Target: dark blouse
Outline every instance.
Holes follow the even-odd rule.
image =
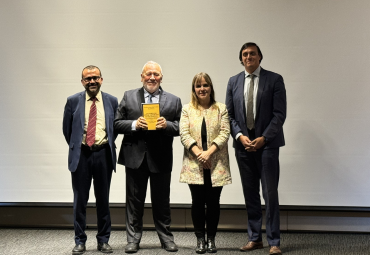
[[[207,150],[207,133],[205,119],[204,117],[203,120],[201,130],[202,145],[203,151]]]
[[[201,130],[202,146],[203,151],[206,151],[207,149],[207,131],[206,127],[205,118],[203,118],[203,120]],[[211,171],[208,169],[202,169],[205,171]]]

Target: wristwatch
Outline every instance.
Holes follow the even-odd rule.
[[[265,144],[267,144],[268,141],[265,136],[262,136],[264,139]]]

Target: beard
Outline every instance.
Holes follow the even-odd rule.
[[[147,92],[148,91],[149,93],[153,93],[159,89],[159,84],[158,82],[154,82],[150,83],[151,82],[145,82],[144,80],[143,85]]]
[[[90,83],[85,85],[85,89],[90,97],[96,96],[100,90],[101,84],[97,82],[93,83]],[[89,88],[91,87],[96,87],[94,88]]]

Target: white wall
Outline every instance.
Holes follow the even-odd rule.
[[[217,101],[224,102],[228,78],[243,70],[238,59],[239,48],[247,41],[256,42],[260,46],[264,56],[261,67],[280,73],[285,79],[288,102],[288,113],[285,125],[286,146],[281,149],[280,201],[282,205],[370,206],[370,170],[369,129],[370,55],[370,2],[366,0],[340,1],[321,0],[303,1],[286,0],[272,1],[221,0],[155,1],[121,1],[21,0],[17,1],[3,0],[0,4],[0,86],[1,90],[0,107],[0,202],[71,202],[73,197],[70,176],[67,166],[67,145],[62,134],[62,116],[67,96],[83,90],[80,80],[82,68],[90,64],[100,66],[104,77],[102,90],[122,99],[124,91],[141,86],[139,74],[145,61],[153,60],[161,64],[164,72],[162,88],[181,97],[183,104],[190,101],[191,79],[200,71],[208,72],[214,81]],[[186,184],[178,183],[183,149],[178,137],[174,143],[174,162],[171,192],[171,203],[190,203],[190,193]],[[234,183],[224,188],[221,200],[223,204],[243,204],[243,197],[238,170],[230,140],[230,156]],[[118,166],[117,173],[112,176],[111,202],[125,202],[125,175],[123,166]],[[116,143],[119,149],[122,136],[118,136]],[[90,201],[94,201],[92,192]]]

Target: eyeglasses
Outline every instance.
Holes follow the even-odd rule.
[[[91,79],[96,82],[102,77],[99,76],[91,76],[93,77],[88,77],[81,79],[85,82],[90,82],[91,80]]]

